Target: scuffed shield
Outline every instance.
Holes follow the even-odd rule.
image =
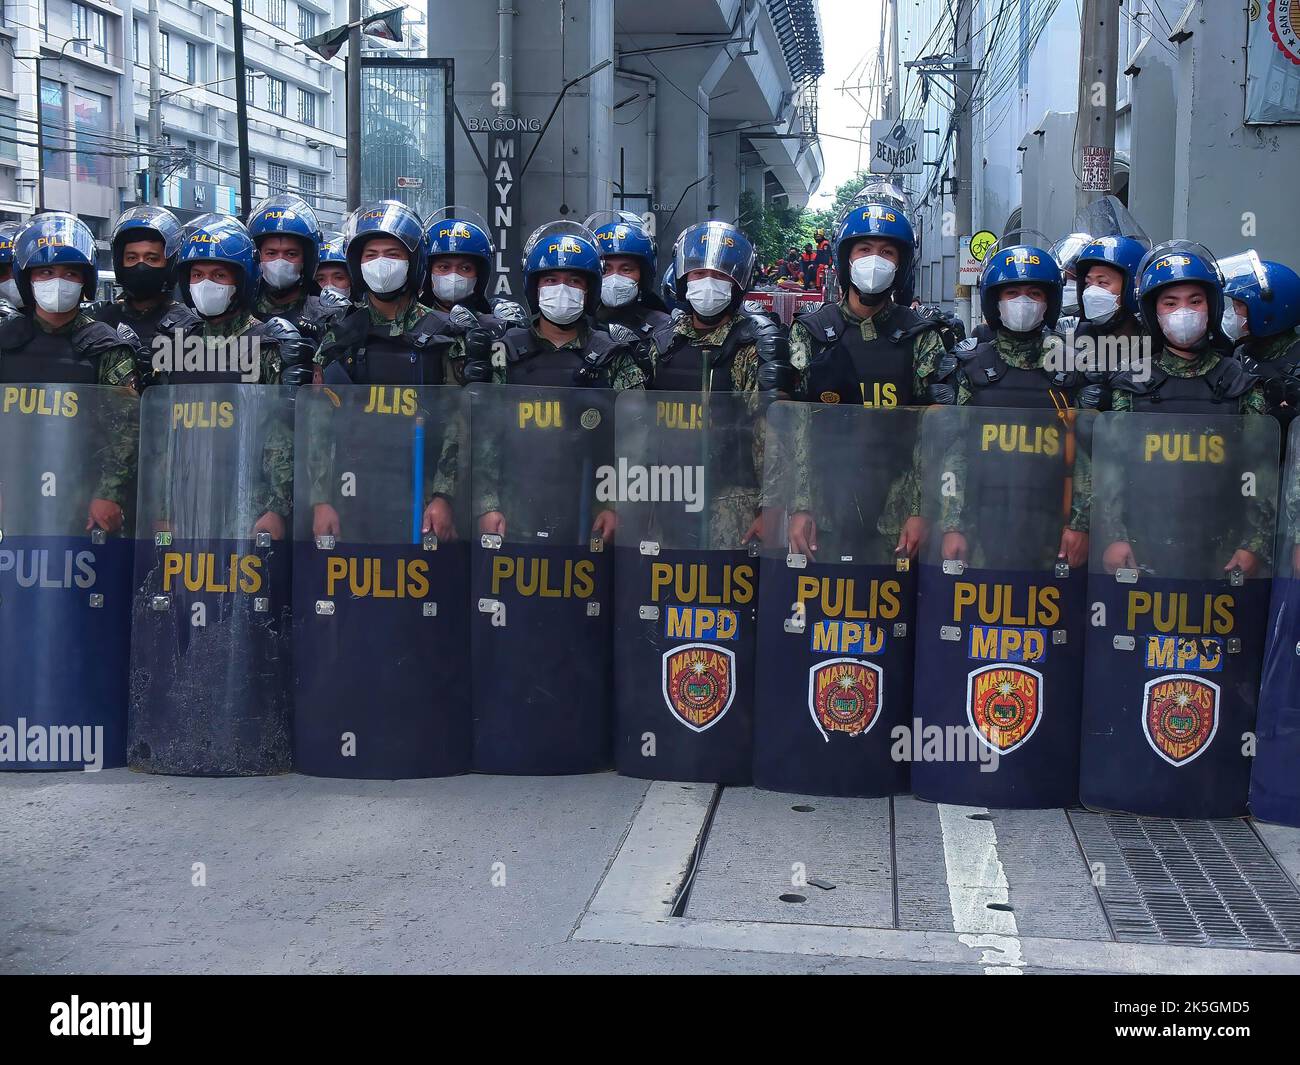
[[[1146,683],[1142,719],[1147,740],[1162,758],[1174,765],[1185,764],[1204,752],[1213,739],[1218,727],[1219,687],[1212,682],[1191,674],[1174,674],[1156,678]]]
[[[614,394],[609,389],[471,385],[471,500],[467,521],[472,538],[470,615],[473,725],[473,768],[479,772],[542,774],[591,772],[609,765],[611,706],[611,562],[616,513],[600,489],[613,457]]]
[[[0,386],[0,771],[119,767],[125,763],[127,698],[138,400],[127,391],[89,385],[7,383]],[[121,529],[86,531],[94,500],[121,506]]]
[[[297,398],[296,433],[294,608],[295,680],[294,747],[298,771],[317,775],[393,779],[465,772],[470,758],[468,443],[467,401],[462,388],[446,387],[375,386],[307,388]]]
[[[1229,414],[1108,413],[1099,417],[1094,443],[1092,526],[1080,776],[1080,796],[1088,807],[1159,817],[1212,818],[1245,815],[1254,752],[1242,738],[1254,734],[1272,575],[1278,487],[1279,428],[1272,418]]]
[[[1042,674],[1023,666],[1000,663],[972,671],[968,677],[967,713],[970,723],[983,743],[1000,754],[1007,754],[1029,741],[1041,719],[1042,701]]]
[[[615,404],[615,458],[603,491],[617,512],[614,619],[615,762],[620,773],[644,778],[743,784],[751,779],[755,624],[759,590],[758,561],[745,541],[757,514],[763,427],[756,420],[756,397],[745,395],[624,391]]]
[[[290,567],[293,491],[293,401],[297,390],[280,386],[200,384],[149,388],[141,402],[140,467],[132,638],[128,764],[146,772],[217,776],[277,773],[292,768],[291,715],[291,606]]]
[[[1048,408],[1004,409],[977,407],[930,407],[922,417],[922,503],[928,535],[921,552],[912,741],[912,782],[915,795],[930,801],[995,807],[1046,808],[1072,805],[1077,798],[1080,695],[1082,682],[1091,412]]]
[[[769,409],[765,455],[764,522],[755,703],[754,780],[759,787],[801,794],[880,797],[909,790],[909,762],[896,756],[895,728],[911,729],[916,572],[915,560],[897,549],[904,523],[921,521],[915,491],[920,412],[914,409],[780,402]]]
[[[878,720],[883,704],[883,671],[880,666],[850,658],[838,658],[821,662],[809,670],[808,707],[817,728],[826,742],[830,742],[831,734],[836,733],[858,738],[869,732]]]
[[[720,721],[730,708],[735,696],[735,653],[728,648],[702,643],[685,645],[664,653],[662,690],[668,709],[686,726],[699,734]]]
[[[1282,505],[1279,516],[1274,577],[1261,682],[1257,728],[1258,746],[1252,767],[1249,802],[1250,812],[1259,819],[1300,827],[1300,693],[1300,431],[1293,420],[1288,440],[1288,450],[1282,473]]]

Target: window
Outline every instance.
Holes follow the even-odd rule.
[[[17,113],[16,100],[0,97],[0,159],[12,161],[17,161]]]
[[[194,140],[186,140],[187,158],[187,176],[192,180],[197,179],[197,163],[199,156],[199,149],[198,142]]]
[[[65,123],[64,87],[61,83],[42,78],[40,84],[40,121],[45,145],[42,162],[46,177],[66,179],[68,175],[68,153],[64,151],[53,151],[50,146],[65,147],[68,139]]]
[[[254,105],[256,98],[256,78],[254,72],[246,70],[245,87],[246,100],[249,105]]]
[[[244,11],[250,14],[255,14],[255,4],[254,0],[243,0],[242,6]]]
[[[275,26],[284,27],[286,24],[286,0],[269,0],[268,5],[268,17],[270,22]]]
[[[171,73],[171,61],[170,35],[168,31],[160,30],[159,51],[159,66],[163,73]],[[145,37],[146,47],[144,61],[147,66],[148,60],[147,31]]]
[[[314,126],[316,121],[316,95],[307,89],[298,88],[298,118],[301,122]]]
[[[187,81],[191,84],[197,84],[199,80],[198,71],[198,46],[193,42],[188,41],[185,43],[186,55],[186,61],[185,76]]]
[[[107,20],[104,13],[79,3],[73,3],[73,38],[86,38],[90,43],[79,43],[73,46],[73,50],[82,55],[89,55],[103,62],[108,62]]]
[[[113,184],[112,157],[105,153],[109,150],[108,139],[112,134],[111,101],[107,95],[74,88],[72,95],[73,121],[76,137],[76,180],[106,186]]]
[[[313,207],[318,206],[315,194],[318,189],[318,176],[315,172],[299,171],[299,191],[306,202]]]
[[[298,37],[304,40],[315,35],[317,31],[316,26],[317,14],[314,12],[299,6],[298,11]]]
[[[286,114],[286,83],[281,79],[270,77],[266,80],[268,84],[268,100],[267,109],[281,115]]]
[[[288,187],[288,173],[287,166],[272,164],[268,164],[267,171],[267,178],[269,189],[271,194],[286,192]]]
[[[147,52],[147,41],[142,34],[141,22],[137,19],[133,19],[132,23],[133,43],[133,57],[136,64],[147,66],[148,61]]]

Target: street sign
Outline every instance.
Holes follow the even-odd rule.
[[[970,237],[970,247],[971,253],[978,262],[983,263],[991,246],[997,241],[997,236],[992,231],[982,230]]]
[[[919,120],[884,120],[871,121],[871,152],[870,169],[873,174],[919,174],[923,172],[921,149],[923,122]]]
[[[975,238],[964,236],[959,239],[959,253],[958,257],[959,269],[958,284],[969,286],[978,284],[981,274],[981,265],[982,255],[977,255],[975,249]],[[985,244],[980,250],[986,254],[989,245]]]
[[[1083,146],[1081,175],[1083,192],[1092,192],[1109,193],[1112,189],[1112,151],[1102,146]]]

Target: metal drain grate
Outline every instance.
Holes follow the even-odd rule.
[[[1300,950],[1300,892],[1278,865],[1249,824],[1243,820],[1185,821],[1075,811],[1069,814],[1090,868],[1099,871],[1097,890],[1115,935],[1119,941],[1270,950]]]

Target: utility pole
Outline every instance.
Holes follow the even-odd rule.
[[[348,53],[346,61],[346,165],[347,205],[350,210],[360,206],[361,194],[361,91],[362,37],[360,23],[362,17],[361,0],[349,0],[348,19],[350,25],[348,39]],[[432,25],[428,29],[432,35]]]
[[[160,144],[162,139],[160,73],[160,33],[158,0],[149,0],[147,28],[148,35],[149,87],[148,135],[150,144],[149,159],[149,203],[162,204]],[[238,5],[241,0],[233,0]]]
[[[239,213],[246,217],[252,209],[252,179],[248,140],[247,95],[247,81],[244,54],[244,39],[242,9],[242,0],[232,0],[233,18],[234,55],[236,90],[236,111],[241,208]]]
[[[898,0],[889,0],[890,47],[888,55],[889,62],[890,84],[886,117],[894,121],[901,119],[901,98],[899,78],[899,56],[900,40],[898,30]]]
[[[976,76],[972,71],[973,52],[971,38],[971,11],[973,0],[956,0],[957,6],[955,25],[955,98],[954,131],[957,138],[957,167],[953,188],[956,237],[969,236],[973,233],[973,192],[975,169],[974,165],[973,124],[971,105]],[[958,318],[970,329],[972,322],[972,303],[970,286],[960,284],[959,279],[954,291],[954,310]]]
[[[1116,90],[1120,9],[1121,0],[1084,0],[1081,28],[1082,44],[1078,105],[1076,172],[1080,175],[1076,199],[1079,209],[1111,193],[1116,119]]]
[[[45,209],[44,139],[43,134],[43,122],[42,67],[42,59],[38,42],[36,53],[33,58],[36,84],[35,106],[36,116],[36,171],[37,177],[36,200],[36,214],[43,213]]]

